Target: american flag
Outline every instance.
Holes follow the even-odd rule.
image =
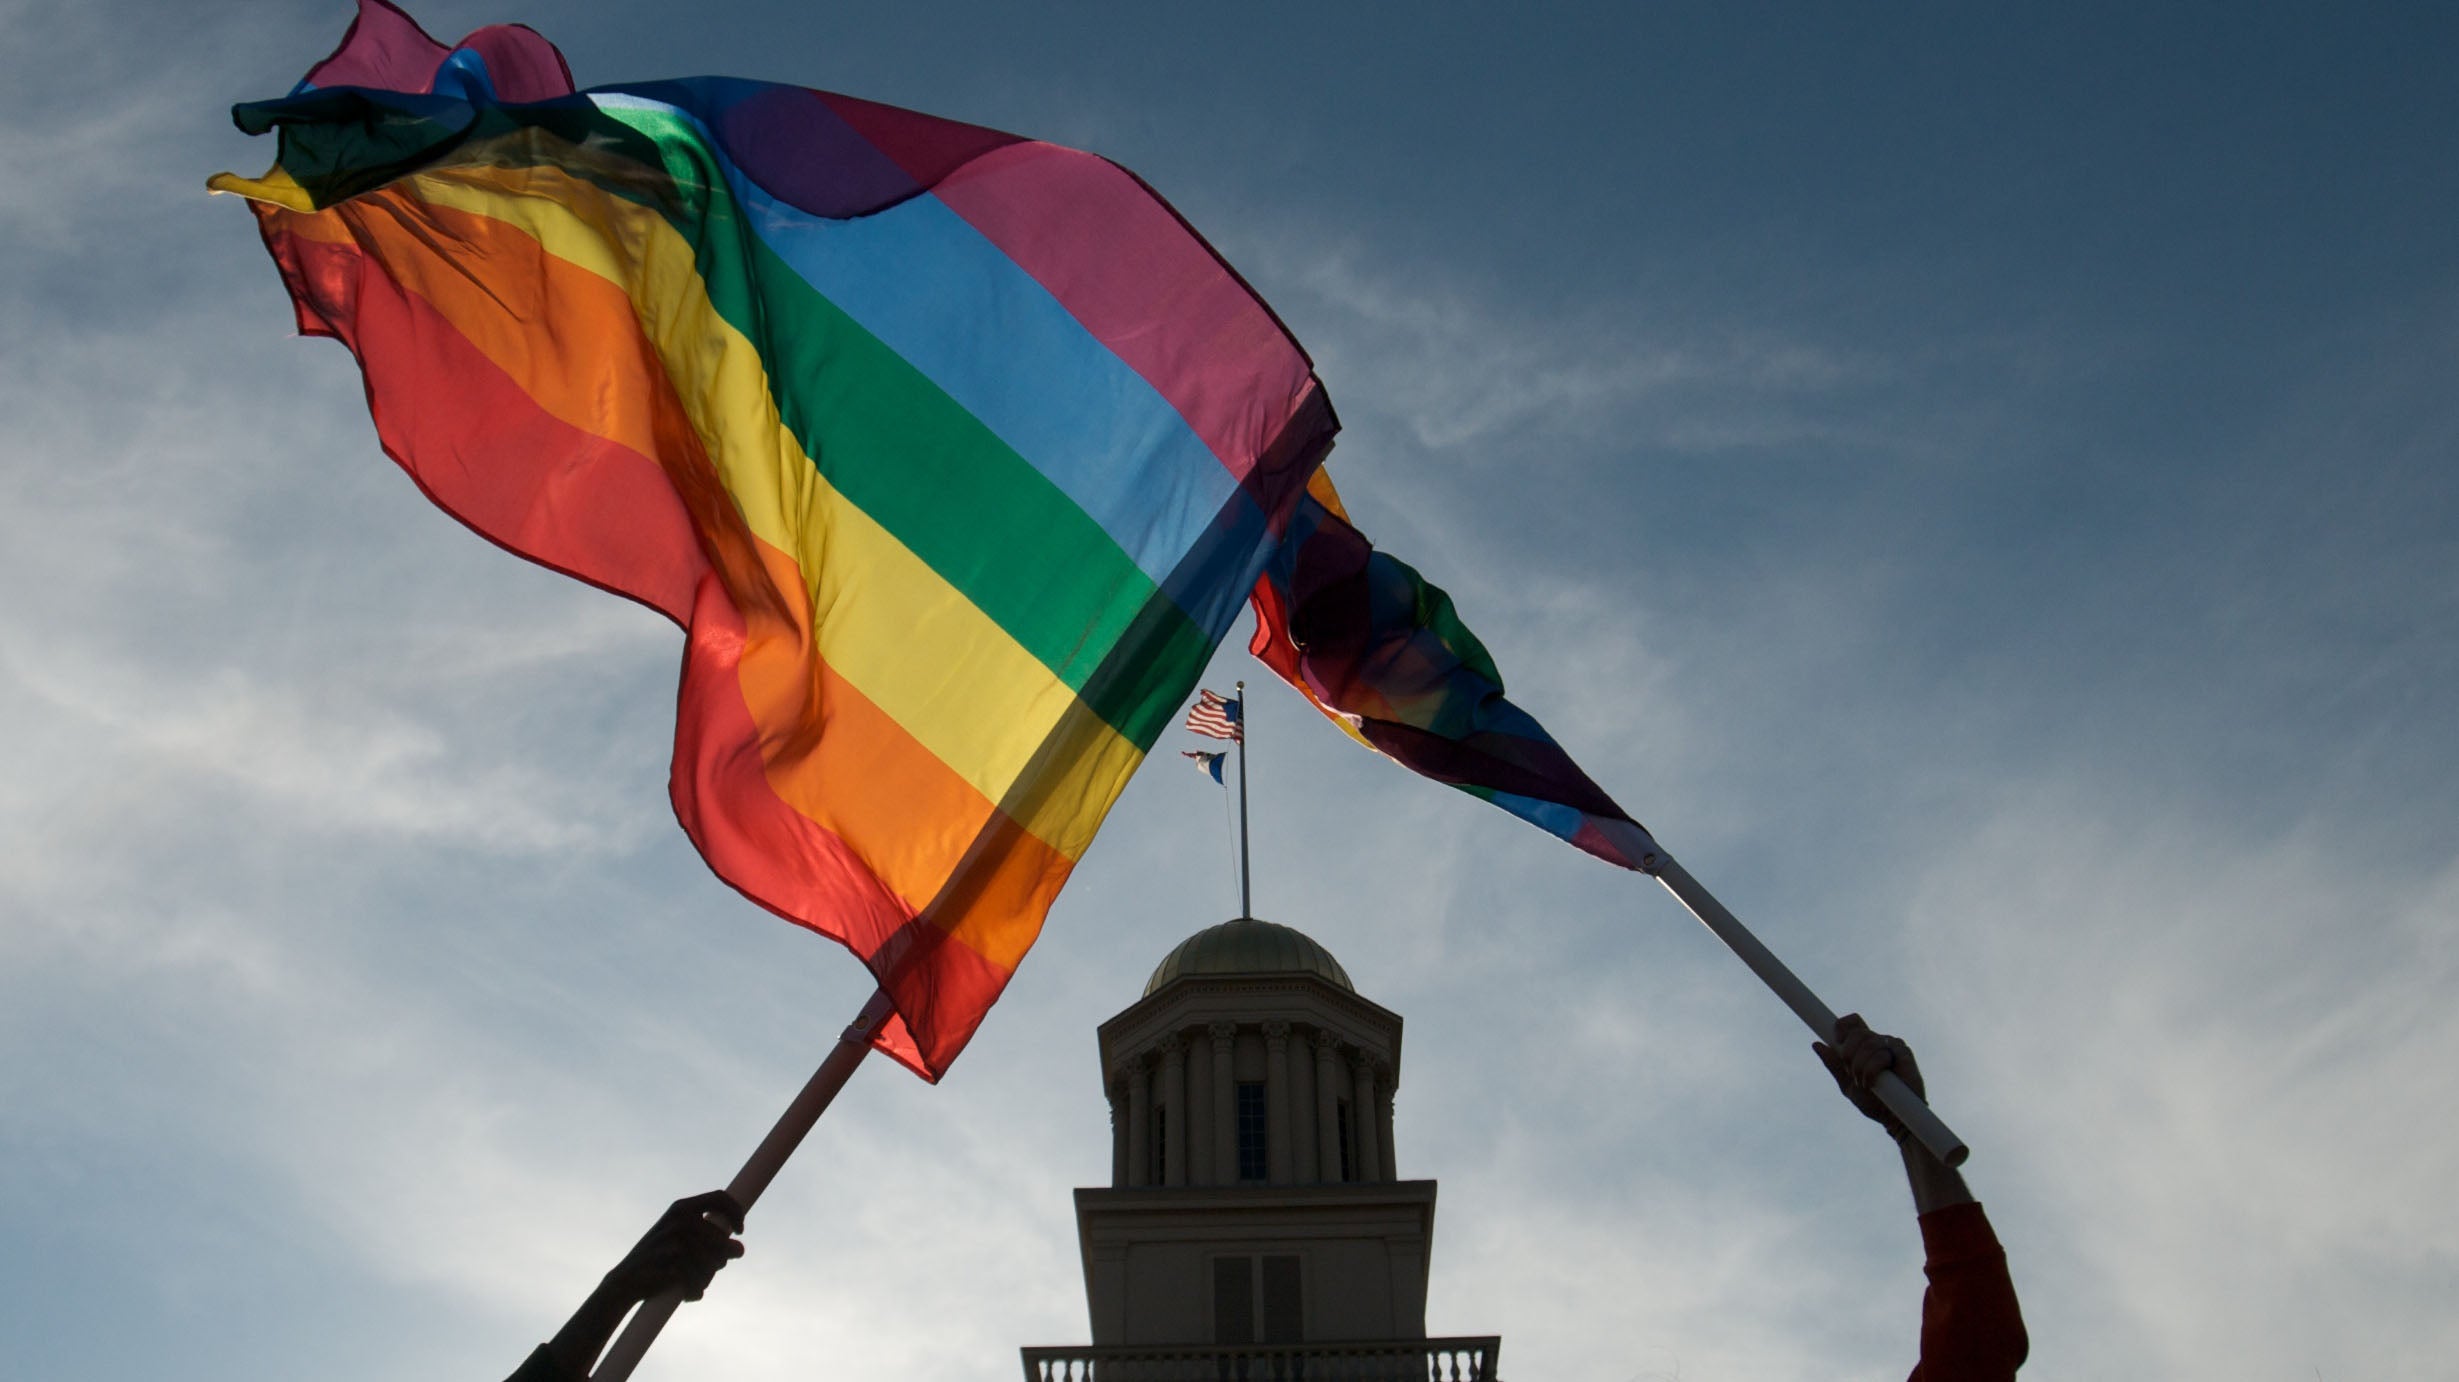
[[[1199,700],[1189,711],[1184,724],[1186,730],[1217,739],[1242,741],[1243,706],[1239,700],[1225,698],[1210,689],[1201,689]]]

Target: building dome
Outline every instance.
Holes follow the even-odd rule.
[[[1149,997],[1177,978],[1204,975],[1283,973],[1311,973],[1345,991],[1356,992],[1342,965],[1323,946],[1293,928],[1247,917],[1217,924],[1188,937],[1166,956],[1152,974],[1143,992]]]

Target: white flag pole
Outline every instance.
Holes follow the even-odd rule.
[[[759,1198],[871,1049],[872,1039],[893,1011],[887,993],[877,990],[727,1187],[727,1191],[746,1212]],[[591,1382],[625,1382],[682,1300],[681,1292],[668,1292],[643,1303],[589,1376]]]
[[[1819,1040],[1832,1046],[1836,1041],[1836,1015],[1701,884],[1670,856],[1659,853],[1647,869],[1677,900],[1735,953],[1810,1029]],[[1873,1088],[1877,1097],[1935,1157],[1948,1167],[1960,1166],[1969,1154],[1966,1144],[1892,1071],[1882,1072]]]

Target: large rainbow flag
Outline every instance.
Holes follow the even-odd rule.
[[[280,132],[277,166],[261,178],[212,181],[249,199],[306,334],[336,336],[358,357],[381,444],[435,502],[503,547],[664,611],[687,630],[670,792],[680,819],[716,873],[770,910],[844,942],[872,969],[897,1010],[879,1045],[930,1079],[947,1070],[1034,939],[1061,884],[1232,621],[1338,426],[1306,356],[1261,301],[1157,195],[1115,164],[1065,148],[823,92],[712,78],[574,90],[559,52],[527,28],[492,27],[448,48],[382,0],[366,0],[344,43],[286,98],[236,108],[243,130]]]

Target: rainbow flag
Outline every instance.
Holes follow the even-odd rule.
[[[1315,471],[1252,595],[1257,623],[1249,649],[1355,740],[1426,776],[1457,786],[1611,863],[1637,870],[1652,869],[1659,850],[1651,837],[1577,766],[1537,721],[1506,699],[1501,675],[1481,642],[1459,619],[1448,596],[1405,564],[1378,550],[1352,525],[1326,471]]]
[[[1254,293],[1159,197],[1123,168],[1081,152],[829,93],[714,77],[574,91],[560,53],[527,28],[491,27],[447,48],[383,0],[365,0],[345,42],[286,98],[235,108],[241,129],[281,136],[272,171],[210,184],[249,199],[305,334],[337,337],[358,357],[380,443],[432,500],[502,547],[663,611],[687,631],[670,793],[679,819],[715,872],[755,901],[854,950],[895,1003],[880,1047],[935,1080],[963,1047],[1035,938],[1057,891],[1223,635],[1338,425],[1306,355]]]

